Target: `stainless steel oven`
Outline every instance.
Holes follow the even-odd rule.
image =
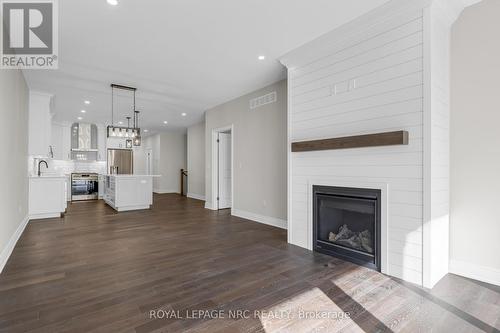
[[[71,194],[72,192],[71,201],[94,200],[98,199],[98,174],[92,173],[73,173],[71,176]]]

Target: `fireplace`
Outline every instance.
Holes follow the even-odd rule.
[[[374,189],[354,188],[323,186],[313,186],[313,249],[318,252],[334,256],[367,267],[380,271],[381,223],[381,191]]]

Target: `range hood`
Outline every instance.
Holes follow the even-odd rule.
[[[73,123],[71,130],[71,151],[80,152],[97,152],[98,150],[97,142],[98,130],[96,124],[80,123]]]

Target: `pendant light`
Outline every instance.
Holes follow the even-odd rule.
[[[141,138],[139,124],[138,125],[139,119],[139,111],[135,110],[134,113],[134,131],[136,131],[135,134],[133,141],[134,146],[141,146]]]
[[[128,138],[133,138],[133,146],[141,146],[140,128],[138,126],[138,117],[139,111],[136,111],[136,88],[122,85],[115,84],[111,84],[112,93],[111,96],[111,124],[107,128],[107,137]],[[126,128],[119,126],[114,126],[114,90],[117,89],[124,90],[133,92],[133,103],[132,107],[133,113],[133,128],[130,128],[130,116],[126,117],[128,123]]]
[[[127,121],[127,127],[125,136],[127,137],[127,138],[131,136],[129,132],[130,126],[130,121],[131,117],[129,116],[126,117]]]

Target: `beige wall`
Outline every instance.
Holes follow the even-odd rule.
[[[208,110],[206,116],[205,146],[206,150],[206,200],[208,205],[212,204],[212,178],[211,161],[212,151],[211,138],[213,129],[234,125],[233,138],[234,142],[233,199],[233,209],[275,219],[286,220],[287,184],[287,156],[286,152],[287,140],[287,106],[286,79],[274,84]],[[251,110],[249,106],[249,99],[264,95],[273,91],[277,91],[277,102]]]
[[[180,169],[187,169],[186,144],[187,138],[185,132],[165,132],[157,135],[155,147],[157,157],[153,157],[155,161],[157,172],[154,172],[162,176],[156,180],[156,184],[155,191],[161,193],[180,193]]]
[[[452,66],[451,77],[452,81],[451,130],[451,188],[450,253],[450,270],[453,272],[458,270],[465,271],[477,278],[481,278],[478,274],[493,276],[495,273],[500,284],[500,216],[498,208],[500,203],[500,83],[500,44],[498,39],[500,30],[500,0],[486,0],[465,10],[453,28],[451,50]]]
[[[147,167],[146,154],[147,150],[151,149],[153,154],[152,155],[153,158],[152,163],[152,170],[153,174],[157,173],[157,168],[158,160],[159,152],[158,154],[159,144],[160,143],[156,144],[157,140],[159,143],[159,136],[153,135],[149,136],[142,136],[141,146],[137,147],[134,147],[133,151],[134,157],[134,166],[133,170],[134,174],[140,175],[147,174]]]
[[[180,168],[186,168],[187,163],[186,150],[186,145],[187,137],[185,133],[181,131],[177,132],[173,131],[156,134],[144,137],[140,148],[134,150],[134,174],[146,174],[146,153],[150,148],[152,152],[152,171],[154,175],[161,175],[153,179],[153,188],[155,193],[180,193]]]
[[[145,138],[143,146],[145,150],[150,148],[152,151],[152,169],[154,175],[161,175],[160,170],[159,164],[160,160],[160,136],[159,134],[153,135]],[[156,176],[153,180],[153,187],[155,190],[159,189],[160,183],[161,178],[156,178]],[[145,155],[142,156],[145,158]],[[146,164],[144,161],[144,165]]]
[[[187,158],[188,180],[188,196],[200,199],[205,198],[205,124],[204,122],[188,128],[187,137]]]
[[[8,243],[16,240],[16,231],[20,232],[19,227],[28,216],[28,164],[27,160],[28,154],[28,89],[21,71],[13,70],[0,70],[0,131],[1,153],[0,174],[2,175],[0,197],[0,272],[9,254],[13,243]]]

